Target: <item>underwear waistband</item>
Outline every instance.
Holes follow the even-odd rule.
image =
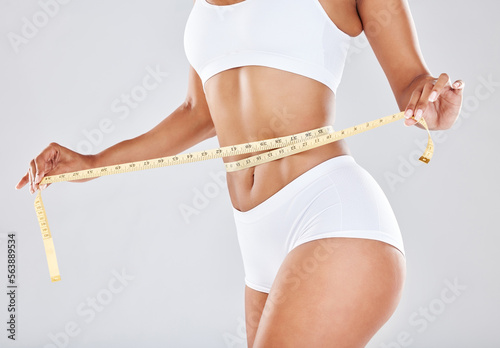
[[[261,218],[268,214],[277,206],[282,202],[287,202],[300,191],[304,189],[309,185],[322,176],[329,173],[333,170],[357,163],[351,155],[341,155],[329,159],[320,163],[297,177],[287,184],[277,192],[250,210],[242,212],[233,207],[233,214],[235,219],[240,223],[251,222]]]

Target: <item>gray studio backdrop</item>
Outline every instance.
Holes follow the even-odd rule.
[[[85,184],[60,183],[52,186],[43,193],[63,280],[50,283],[42,240],[33,208],[34,197],[27,190],[15,191],[14,186],[27,169],[29,161],[53,140],[80,152],[96,153],[117,142],[141,134],[158,123],[183,101],[187,85],[188,64],[183,51],[183,29],[192,5],[191,0],[147,1],[1,1],[0,6],[0,113],[1,117],[0,322],[0,347],[244,347],[243,272],[221,160],[101,178]],[[369,348],[427,347],[452,348],[500,348],[498,312],[500,308],[498,201],[499,189],[498,141],[500,94],[498,1],[414,0],[410,2],[424,55],[433,75],[445,72],[466,82],[465,101],[460,119],[450,131],[434,133],[435,156],[429,166],[416,162],[427,133],[397,123],[348,139],[354,156],[376,178],[392,203],[403,233],[407,255],[408,275],[401,303],[391,319],[369,344]],[[342,84],[338,90],[337,130],[398,111],[387,81],[363,35],[353,39]],[[16,341],[8,340],[7,238],[12,231],[17,237]],[[218,147],[215,137],[190,150]]]

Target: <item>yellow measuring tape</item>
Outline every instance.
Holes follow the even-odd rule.
[[[39,185],[59,182],[86,179],[115,174],[149,169],[200,161],[268,150],[270,151],[256,155],[237,161],[225,163],[226,171],[232,172],[248,168],[292,155],[337,141],[381,126],[404,118],[404,111],[369,122],[334,132],[332,127],[328,126],[292,135],[242,144],[233,145],[209,150],[188,153],[148,160],[132,162],[66,173],[44,177]],[[42,234],[51,280],[55,282],[61,279],[59,272],[54,246],[40,190],[35,198],[35,208]],[[428,134],[428,142],[424,153],[419,160],[428,164],[432,157],[434,148],[429,129],[424,119],[420,118],[417,122],[423,125]]]

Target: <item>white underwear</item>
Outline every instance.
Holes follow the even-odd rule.
[[[387,243],[397,248],[405,255],[403,241],[398,224],[387,198],[375,179],[348,154],[332,158],[312,168],[292,181],[275,194],[249,211],[241,212],[233,207],[233,211],[245,270],[245,282],[248,287],[258,291],[269,293],[278,270],[287,254],[296,247],[307,242],[324,238],[339,237],[372,239]]]

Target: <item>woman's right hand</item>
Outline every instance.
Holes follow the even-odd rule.
[[[90,155],[83,155],[73,151],[56,143],[51,143],[36,157],[32,160],[31,160],[28,171],[17,184],[15,188],[20,189],[29,183],[29,189],[32,194],[38,189],[43,189],[51,184],[38,185],[45,176],[77,171],[92,168],[93,164],[94,156]],[[73,182],[85,182],[93,179],[82,179],[80,180],[76,180]]]

